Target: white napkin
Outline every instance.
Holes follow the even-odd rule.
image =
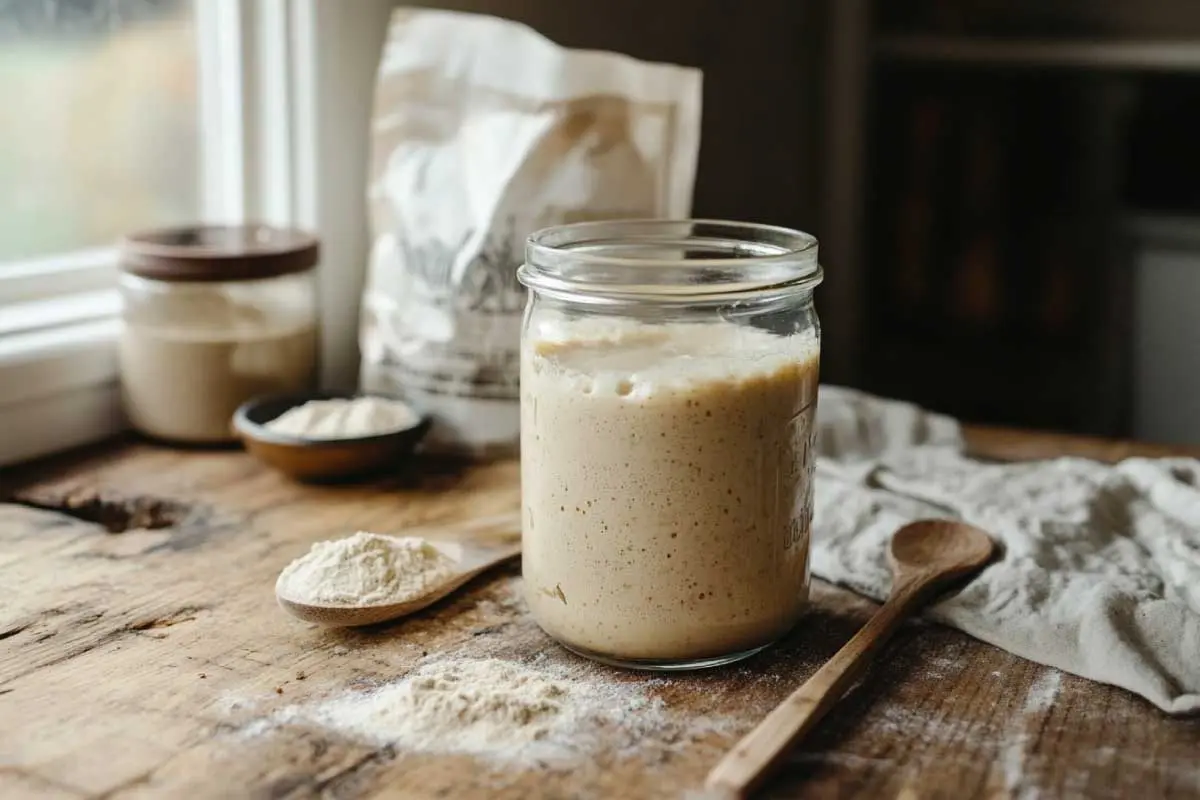
[[[818,458],[812,568],[816,575],[880,600],[887,596],[891,581],[886,552],[890,535],[906,521],[930,517],[959,517],[988,531],[1003,544],[1004,555],[960,592],[931,608],[928,616],[1026,659],[1133,691],[1172,715],[1200,711],[1200,462],[1192,459],[1130,459],[1113,466],[1073,457],[1019,464],[983,464],[964,457],[959,426],[949,418],[839,387],[821,386],[818,409]]]

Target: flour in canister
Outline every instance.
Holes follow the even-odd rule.
[[[295,560],[282,571],[277,582],[277,593],[291,600],[312,605],[343,606],[363,606],[403,602],[423,594],[427,588],[438,584],[454,570],[454,560],[427,541],[418,537],[394,537],[362,531],[343,539],[315,543],[307,554]]]
[[[238,406],[256,396],[306,390],[314,381],[317,360],[318,332],[312,309],[289,295],[288,300],[266,309],[238,296],[238,292],[221,284],[190,283],[152,290],[153,302],[126,303],[118,346],[123,404],[133,426],[146,434],[171,441],[202,443],[224,442],[236,438],[230,423]],[[125,283],[150,286],[154,283],[126,276]]]
[[[311,439],[333,439],[363,437],[395,432],[413,426],[419,419],[416,413],[402,401],[381,397],[366,396],[353,398],[340,398],[310,401],[288,410],[263,426],[274,433]]]

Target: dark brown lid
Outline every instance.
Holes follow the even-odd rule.
[[[305,271],[316,265],[319,258],[319,246],[315,237],[298,230],[249,224],[225,226],[188,226],[148,231],[127,236],[120,244],[120,261],[122,269],[138,276],[164,281],[239,281],[266,278]]]

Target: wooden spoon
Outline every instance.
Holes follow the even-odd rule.
[[[872,658],[901,623],[941,587],[979,571],[995,553],[995,542],[984,532],[968,524],[951,520],[922,520],[905,525],[892,537],[890,557],[894,579],[890,598],[868,622],[822,668],[773,711],[710,771],[705,787],[726,796],[744,797],[755,790],[784,760],[790,747],[808,733],[861,675]]]
[[[406,536],[420,536],[456,563],[455,569],[435,585],[428,586],[423,594],[395,603],[351,606],[313,605],[285,596],[276,585],[276,596],[281,608],[299,619],[333,627],[361,626],[375,624],[412,614],[444,598],[481,573],[520,554],[521,515],[517,512],[446,526],[411,528],[402,533]]]

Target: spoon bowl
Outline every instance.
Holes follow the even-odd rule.
[[[277,582],[276,599],[283,610],[298,619],[331,627],[353,627],[377,624],[410,615],[443,599],[482,573],[520,554],[520,514],[513,513],[477,520],[452,527],[412,528],[405,530],[402,535],[421,537],[454,563],[454,569],[418,594],[397,602],[359,605],[333,605],[311,604],[285,594]]]
[[[986,532],[961,521],[944,519],[928,519],[912,522],[902,527],[894,534],[890,548],[890,556],[894,571],[936,568],[947,581],[965,575],[985,565],[993,557],[996,547],[994,542]]]

